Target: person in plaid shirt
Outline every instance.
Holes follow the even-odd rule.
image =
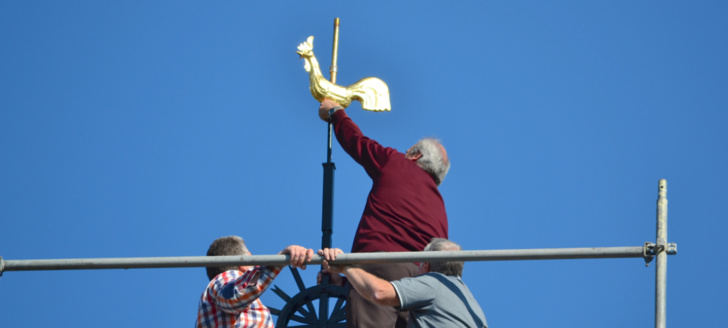
[[[202,295],[199,303],[196,327],[258,327],[273,328],[274,324],[269,309],[263,305],[259,298],[262,293],[268,288],[283,267],[255,266],[232,266],[230,267],[206,267],[207,274],[210,281]],[[240,255],[251,255],[241,237],[236,236],[220,237],[213,242],[207,252],[207,256]],[[290,245],[277,254],[290,255],[290,266],[304,268],[306,263],[311,261],[314,251],[300,246]]]

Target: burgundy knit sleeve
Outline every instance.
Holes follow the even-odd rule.
[[[374,178],[389,159],[392,152],[397,152],[392,148],[382,146],[377,142],[363,135],[360,129],[348,116],[344,110],[338,110],[333,114],[331,118],[337,140],[341,146],[354,160],[365,168],[370,177]]]

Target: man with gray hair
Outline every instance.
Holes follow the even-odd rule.
[[[319,108],[319,118],[332,123],[337,140],[343,149],[358,163],[363,167],[373,183],[353,241],[351,252],[383,252],[421,251],[433,237],[448,238],[448,222],[443,199],[438,189],[449,169],[450,165],[446,150],[437,139],[429,138],[422,139],[404,153],[389,147],[385,147],[365,136],[340,105],[329,99],[324,99]],[[347,327],[378,328],[405,327],[409,315],[396,311],[390,307],[382,307],[362,297],[355,289],[351,289],[347,303]],[[411,263],[386,264],[369,264],[361,266],[367,271],[385,280],[393,280],[415,276],[418,272],[417,266]]]
[[[330,272],[343,274],[347,277],[350,284],[364,297],[377,304],[403,310],[409,310],[410,319],[407,327],[430,327],[435,328],[448,327],[487,328],[487,323],[483,311],[461,278],[464,266],[463,261],[424,262],[420,264],[420,275],[393,281],[386,281],[358,267],[347,265],[338,266],[328,261],[335,261],[337,255],[343,253],[340,249],[325,249],[319,250],[319,254],[325,258],[324,268]],[[448,240],[440,238],[435,238],[425,247],[424,251],[460,251],[461,247],[457,244]]]

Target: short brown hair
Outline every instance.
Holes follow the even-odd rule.
[[[218,256],[241,255],[250,254],[243,239],[238,236],[227,236],[225,237],[221,237],[215,240],[210,246],[207,252],[207,256]],[[227,266],[225,267],[206,267],[208,278],[211,280],[221,273],[229,270],[233,270],[237,269],[237,266]]]

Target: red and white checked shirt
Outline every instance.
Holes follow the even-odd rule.
[[[257,266],[252,269],[244,272],[237,270],[232,270],[221,273],[211,280],[201,297],[199,305],[196,327],[200,328],[205,327],[233,327],[237,328],[258,327],[273,328],[274,324],[269,309],[263,305],[259,298],[262,293],[269,287],[283,267],[277,267]]]

